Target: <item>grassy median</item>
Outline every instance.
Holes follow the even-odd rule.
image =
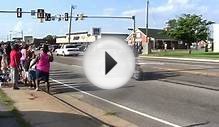
[[[21,113],[14,107],[14,101],[9,98],[2,90],[0,87],[0,104],[5,105],[7,108],[9,113],[13,115],[10,117],[15,117],[17,122],[18,123],[20,127],[31,127],[30,123],[26,122],[23,118]],[[1,116],[4,117],[9,117],[7,116]]]
[[[219,53],[211,52],[213,51],[205,52],[203,50],[199,51],[201,50],[192,50],[192,53],[191,54],[187,53],[190,51],[186,50],[174,50],[176,51],[168,50],[170,51],[166,51],[154,52],[149,55],[150,56],[166,57],[171,57],[186,58],[193,58],[208,59],[219,59]]]

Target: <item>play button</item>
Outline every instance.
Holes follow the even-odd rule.
[[[108,73],[117,63],[106,51],[105,53],[105,75],[109,74]]]
[[[133,74],[135,66],[135,58],[132,50],[127,44],[127,43],[121,40],[114,38],[104,38],[106,39],[101,39],[95,42],[90,45],[89,46],[86,51],[83,60],[83,68],[86,76],[90,82],[94,85],[103,89],[115,89],[121,87],[127,83],[129,81]]]

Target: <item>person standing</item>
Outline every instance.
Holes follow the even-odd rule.
[[[5,50],[7,57],[7,63],[10,64],[10,55],[11,49],[11,45],[12,44],[8,43],[5,48]]]
[[[27,53],[28,45],[24,44],[22,47],[21,52],[21,56],[22,54],[20,61],[21,61],[21,65],[24,72],[25,70],[25,65],[27,58]]]
[[[36,91],[40,90],[39,89],[39,85],[41,80],[45,81],[47,84],[47,90],[49,94],[50,83],[49,85],[49,76],[50,66],[50,62],[54,61],[53,60],[53,55],[51,51],[50,50],[50,54],[48,54],[49,50],[48,45],[44,45],[42,49],[42,51],[37,57],[36,62],[35,62],[32,64],[36,63]]]
[[[18,50],[19,52],[19,46],[18,44],[14,44],[14,45],[11,52],[10,53],[10,63],[11,77],[11,81],[13,85],[13,89],[19,89],[18,84],[19,74],[18,70],[19,71],[20,58],[19,54]]]

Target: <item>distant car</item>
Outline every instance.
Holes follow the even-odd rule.
[[[58,45],[50,45],[49,48],[50,51],[55,52],[56,48],[57,49],[61,47]]]
[[[43,46],[40,46],[36,47],[36,50],[40,50],[42,47]]]
[[[75,45],[69,44],[65,44],[67,45],[62,45],[61,48],[55,50],[57,56],[60,55],[65,56],[69,55],[78,56],[80,53],[79,48]]]

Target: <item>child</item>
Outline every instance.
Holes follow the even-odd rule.
[[[36,81],[35,83],[36,77],[36,62],[35,64],[36,59],[37,59],[35,54],[33,52],[32,56],[29,69],[28,75],[28,79],[30,83],[30,87],[34,87],[36,90]]]

